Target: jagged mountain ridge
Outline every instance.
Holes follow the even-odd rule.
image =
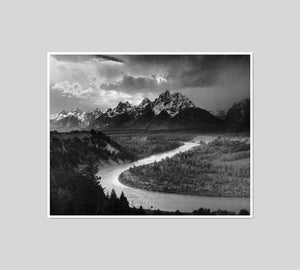
[[[195,106],[188,98],[180,93],[171,94],[168,89],[152,102],[149,98],[144,98],[138,106],[134,106],[128,102],[121,102],[114,108],[110,108],[103,112],[98,109],[88,112],[84,112],[76,108],[69,112],[63,111],[56,115],[50,117],[50,124],[51,130],[66,131],[81,129],[97,128],[101,129],[134,127],[139,128],[146,128],[155,117],[155,123],[165,118],[171,118],[177,115],[181,111],[188,108],[194,108]],[[167,112],[167,117],[162,116]]]
[[[50,126],[51,130],[70,131],[70,130],[81,129],[86,128],[91,122],[99,117],[103,114],[100,109],[96,109],[92,111],[92,110],[88,112],[84,112],[77,108],[73,108],[70,112],[63,111],[56,115],[52,115],[50,118]]]
[[[210,131],[222,129],[225,122],[209,112],[197,107],[184,95],[180,93],[171,93],[167,90],[158,96],[153,102],[149,98],[144,98],[139,105],[134,106],[128,102],[121,102],[114,108],[110,108],[103,112],[98,109],[87,112],[83,112],[78,109],[74,109],[69,112],[62,111],[61,113],[50,118],[50,129],[60,131],[82,130],[97,129],[103,130],[118,129],[149,129],[153,130],[158,129],[197,129],[205,131]]]

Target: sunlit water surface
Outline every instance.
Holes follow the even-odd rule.
[[[225,210],[229,210],[237,212],[242,209],[250,210],[250,198],[237,198],[215,197],[194,196],[174,194],[169,193],[153,192],[129,187],[124,185],[119,182],[118,178],[121,173],[133,166],[138,166],[152,163],[156,161],[159,161],[167,157],[171,157],[178,153],[190,150],[192,148],[200,145],[193,142],[185,142],[184,145],[170,151],[150,156],[132,163],[118,165],[103,169],[99,171],[98,175],[101,176],[101,185],[105,188],[105,192],[107,191],[110,193],[113,188],[119,197],[122,191],[123,191],[131,206],[139,207],[141,205],[146,209],[158,209],[168,211],[174,211],[178,210],[184,212],[189,212],[201,208],[208,208],[212,210],[222,209]]]

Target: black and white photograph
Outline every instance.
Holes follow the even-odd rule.
[[[1,140],[1,245],[0,269],[9,270],[85,270],[94,269],[167,270],[196,269],[213,270],[300,269],[298,255],[300,187],[299,174],[299,69],[299,3],[295,1],[140,1],[1,1]]]
[[[56,52],[48,54],[48,211],[49,217],[100,217],[205,218],[252,218],[253,183],[252,162],[252,53],[76,53]]]
[[[1,118],[1,252],[0,269],[61,270],[109,269],[152,270],[202,269],[213,270],[300,269],[298,255],[300,186],[299,175],[299,81],[299,5],[297,1],[155,1],[1,1],[1,8]]]

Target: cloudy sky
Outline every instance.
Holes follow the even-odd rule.
[[[110,107],[114,107],[121,101],[128,101],[136,105],[146,96],[152,100],[167,88],[171,92],[181,92],[191,99],[196,106],[209,110],[227,109],[235,102],[250,96],[250,57],[246,55],[50,55],[50,114],[58,113],[63,110],[70,110],[75,107],[85,111],[97,108],[104,110]]]

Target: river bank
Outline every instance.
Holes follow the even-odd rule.
[[[187,152],[180,153],[171,158],[167,158],[162,161],[136,167],[136,166],[130,168],[119,176],[119,181],[124,184],[131,187],[151,191],[189,195],[202,196],[241,198],[250,198],[250,143],[246,140],[236,140],[224,138],[218,138],[210,142]]]
[[[119,196],[123,191],[127,198],[131,207],[139,207],[141,206],[145,209],[159,209],[162,211],[167,211],[174,212],[178,210],[182,212],[192,212],[197,209],[201,208],[207,208],[213,211],[215,210],[222,209],[238,213],[242,209],[250,211],[250,198],[237,198],[215,197],[195,196],[167,193],[153,192],[129,187],[119,182],[119,175],[123,172],[134,166],[138,166],[152,163],[156,161],[157,162],[167,157],[171,157],[181,152],[187,151],[200,144],[197,143],[189,142],[183,143],[185,144],[175,149],[167,152],[154,155],[131,163],[119,165],[99,170],[97,175],[101,177],[100,184],[104,187],[106,192],[110,193],[113,188]]]
[[[173,187],[162,185],[156,186],[158,185],[152,185],[153,180],[150,179],[150,181],[146,182],[140,177],[137,176],[133,174],[128,170],[126,170],[119,175],[119,182],[129,187],[134,188],[141,189],[141,190],[157,192],[166,193],[177,194],[195,196],[216,197],[240,198],[249,198],[249,195],[248,197],[244,196],[240,196],[232,197],[228,195],[224,194],[216,195],[216,194],[209,191],[197,191],[185,190],[177,187]]]

